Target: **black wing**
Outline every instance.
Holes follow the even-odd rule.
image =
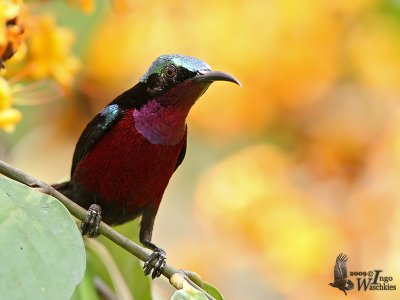
[[[345,279],[347,279],[347,260],[348,258],[346,254],[340,253],[338,257],[336,259],[336,263],[334,269],[334,279],[335,281],[339,281]]]
[[[174,172],[175,170],[176,172],[176,170],[180,165],[184,159],[185,157],[187,146],[187,140],[185,135],[185,140],[180,153],[178,157],[177,163],[176,164]]]
[[[73,157],[72,167],[71,172],[71,178],[77,165],[97,143],[110,129],[116,122],[124,116],[125,112],[118,104],[111,104],[106,107],[90,121],[82,133],[77,143]]]

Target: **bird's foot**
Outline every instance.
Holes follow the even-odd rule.
[[[82,236],[86,235],[89,237],[95,237],[99,235],[99,228],[101,221],[101,215],[102,211],[100,206],[96,204],[92,204],[89,208],[86,215],[85,219],[81,224],[81,228],[80,226]]]
[[[146,276],[152,273],[152,277],[153,279],[160,276],[164,267],[166,263],[166,253],[163,249],[156,247],[153,252],[143,266],[144,272]]]

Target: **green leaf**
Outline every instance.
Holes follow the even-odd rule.
[[[63,205],[54,198],[34,190],[12,180],[0,176],[0,295],[0,299],[11,299],[15,300],[36,299],[46,300],[63,299],[69,299],[77,285],[82,279],[85,268],[85,254],[83,242],[79,231],[72,217]]]
[[[217,300],[224,300],[224,298],[220,292],[219,292],[217,288],[205,282],[203,282],[203,288],[206,292],[212,296]]]
[[[177,290],[173,295],[171,298],[171,300],[207,300],[207,298],[202,292],[195,290],[189,290],[184,289],[180,290]]]

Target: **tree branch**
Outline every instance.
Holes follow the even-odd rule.
[[[57,199],[65,206],[72,215],[81,221],[84,221],[87,211],[83,208],[56,190],[50,185],[5,162],[0,160],[0,173],[9,178],[24,184],[32,188],[34,187],[38,187],[40,191]],[[119,233],[111,228],[110,226],[103,222],[101,222],[99,230],[100,233],[145,263],[149,257],[148,250],[140,246]],[[208,299],[215,300],[215,299],[190,279],[186,272],[178,269],[168,264],[166,264],[162,271],[162,275],[169,279],[170,283],[177,289],[181,289],[182,287],[170,278],[175,274],[178,275],[178,274],[192,286],[206,295]]]

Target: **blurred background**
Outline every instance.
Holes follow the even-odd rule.
[[[4,0],[0,7],[0,56],[6,67],[0,80],[0,158],[49,183],[61,181],[68,178],[75,143],[87,122],[113,98],[136,83],[159,54],[180,53],[204,59],[213,69],[228,71],[242,82],[243,88],[221,83],[212,86],[191,111],[188,121],[189,133],[188,151],[184,162],[172,178],[159,211],[154,230],[154,241],[166,249],[169,263],[179,268],[196,271],[205,280],[218,287],[227,299],[343,299],[344,293],[327,285],[333,281],[333,268],[337,254],[343,252],[349,255],[348,268],[352,271],[383,270],[382,276],[390,276],[400,290],[400,240],[397,233],[400,223],[400,103],[400,2],[396,0],[313,0],[179,1],[109,0],[34,1]],[[348,292],[348,299],[399,299],[399,291],[359,291]],[[166,281],[158,279],[152,284],[154,299],[169,299],[172,289]]]

